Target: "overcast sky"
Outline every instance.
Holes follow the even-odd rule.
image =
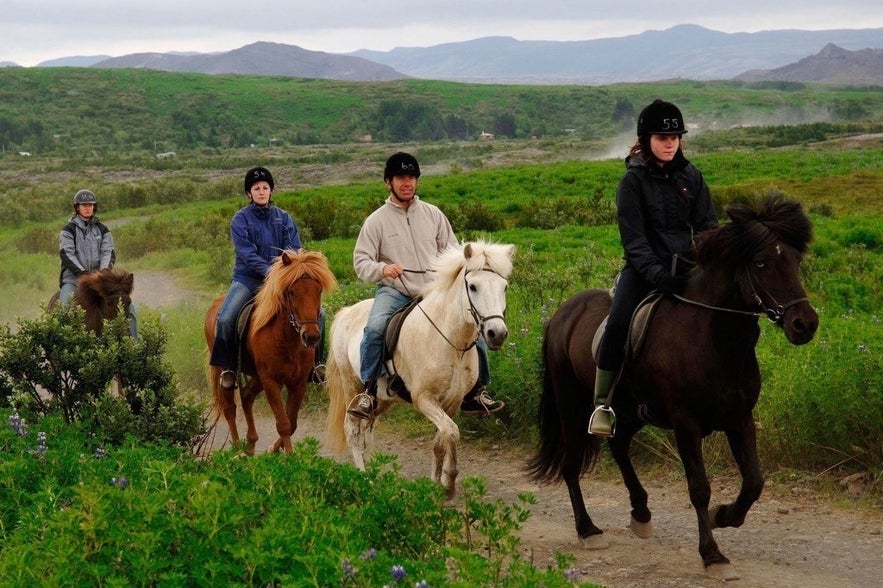
[[[406,2],[386,0],[123,0],[1,0],[0,5],[0,59],[29,67],[50,59],[79,55],[122,55],[139,52],[193,51],[198,52],[228,51],[258,41],[280,42],[311,50],[342,53],[364,48],[384,51],[397,47],[422,47],[495,35],[510,36],[520,40],[581,40],[637,34],[647,30],[662,30],[678,24],[696,24],[722,32],[752,32],[777,29],[802,29],[806,30],[883,28],[883,3],[879,0],[743,0],[739,2],[714,2],[706,0],[416,0]]]

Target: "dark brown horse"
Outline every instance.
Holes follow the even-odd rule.
[[[247,332],[241,371],[251,377],[239,392],[248,429],[246,453],[253,454],[258,437],[252,408],[256,397],[263,389],[275,417],[278,437],[271,451],[292,451],[291,436],[296,429],[298,412],[307,389],[307,381],[314,363],[315,349],[320,340],[319,317],[322,293],[334,289],[337,283],[323,254],[316,252],[297,252],[289,250],[283,252],[275,261],[256,296]],[[214,409],[217,416],[223,415],[227,421],[232,440],[238,442],[234,390],[224,391],[219,384],[220,368],[212,366],[209,370],[209,385],[213,393]],[[209,352],[214,342],[217,316],[225,296],[221,296],[211,305],[205,317],[204,329]],[[287,390],[287,401],[283,406],[281,392],[283,384]]]
[[[105,320],[113,320],[118,316],[121,307],[123,315],[128,315],[134,283],[134,275],[123,269],[106,269],[100,271],[84,274],[79,278],[76,292],[71,301],[84,309],[85,325],[88,330],[100,332]],[[53,310],[58,303],[59,292],[55,292],[48,302],[48,310]]]
[[[682,296],[662,298],[650,320],[643,345],[624,365],[612,404],[618,418],[615,436],[607,442],[629,492],[633,532],[644,538],[652,534],[648,496],[637,476],[628,453],[633,435],[647,423],[672,430],[686,474],[690,499],[698,517],[699,551],[708,575],[729,579],[739,577],[714,540],[713,528],[742,526],[749,509],[761,494],[764,483],[756,448],[755,424],[752,413],[762,387],[755,349],[759,334],[758,317],[764,316],[783,329],[788,341],[796,345],[808,343],[817,331],[818,316],[808,301],[798,270],[812,233],[811,223],[798,203],[770,197],[764,203],[727,207],[731,222],[697,236],[696,262]],[[597,540],[602,532],[587,514],[579,480],[598,458],[599,440],[586,432],[593,401],[595,365],[591,348],[594,335],[612,305],[609,290],[585,290],[563,303],[547,325],[543,348],[543,392],[539,409],[540,447],[528,464],[531,476],[537,481],[566,482],[580,539]],[[702,454],[702,439],[714,431],[724,432],[743,480],[737,500],[709,509],[711,491]]]

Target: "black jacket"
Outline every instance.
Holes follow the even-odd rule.
[[[672,256],[690,250],[694,234],[718,225],[717,217],[708,187],[700,171],[678,150],[672,162],[661,168],[654,163],[649,165],[639,156],[626,158],[627,170],[617,187],[617,218],[626,261],[650,284],[656,288],[663,275],[670,273]]]

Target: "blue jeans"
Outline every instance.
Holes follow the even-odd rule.
[[[221,307],[217,318],[215,338],[210,357],[210,365],[222,368],[224,370],[236,370],[238,366],[238,350],[236,344],[236,323],[241,310],[255,294],[248,287],[238,281],[232,281],[225,300]]]
[[[61,286],[59,296],[59,304],[66,307],[71,298],[76,292],[78,284],[64,283]],[[134,302],[130,302],[127,318],[128,318],[128,325],[130,334],[133,339],[138,339],[138,326],[135,306]]]
[[[384,333],[389,320],[395,312],[407,305],[412,300],[408,296],[389,286],[379,285],[376,290],[374,300],[363,334],[360,350],[361,363],[360,368],[360,378],[364,384],[383,375],[382,359],[384,343]],[[490,380],[487,352],[487,348],[484,340],[480,338],[477,345],[479,369],[478,380],[479,385],[487,385]]]

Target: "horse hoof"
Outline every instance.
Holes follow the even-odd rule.
[[[584,538],[580,538],[581,547],[586,550],[602,550],[610,548],[610,542],[604,534],[595,534]]]
[[[717,563],[706,566],[706,575],[712,578],[724,581],[731,581],[740,579],[740,575],[736,571],[734,567],[729,563]]]
[[[653,536],[653,526],[651,522],[642,523],[633,518],[630,521],[629,527],[636,536],[643,539],[649,538]]]

